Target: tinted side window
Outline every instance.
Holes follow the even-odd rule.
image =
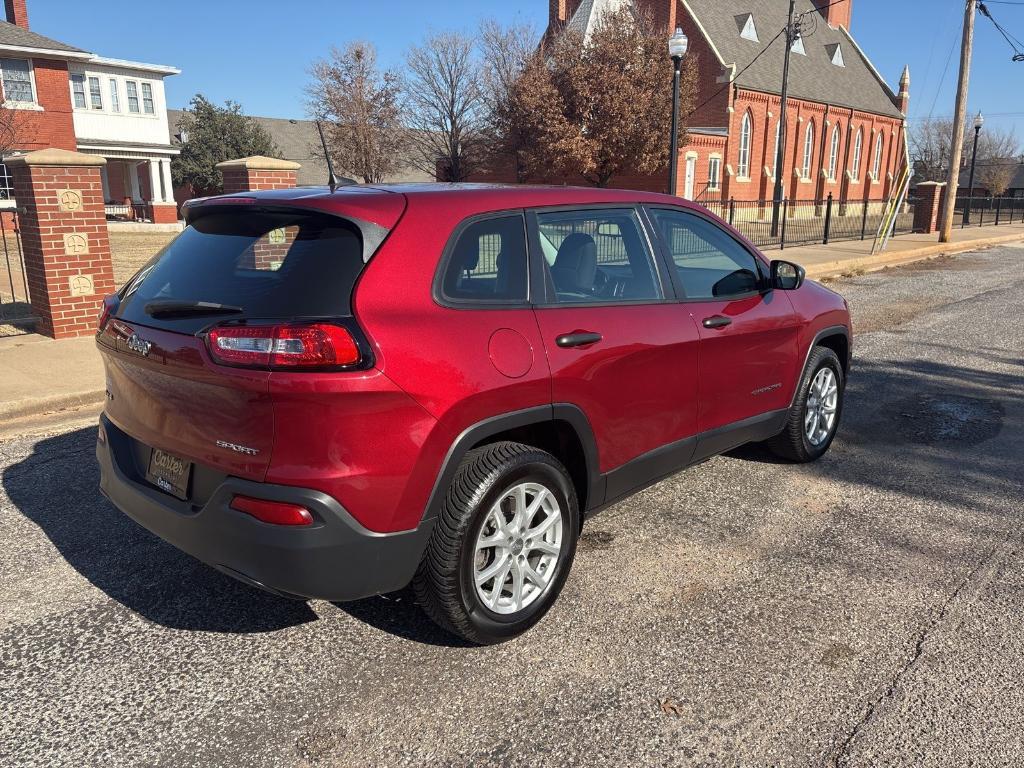
[[[714,222],[697,215],[684,212],[653,209],[650,213],[674,262],[685,291],[686,299],[712,299],[729,298],[758,291],[759,270],[755,257],[730,235]]]
[[[537,215],[541,251],[544,256],[547,284],[557,303],[657,300],[663,296],[651,255],[635,211],[631,209],[599,209],[593,210],[541,213]]]
[[[451,251],[445,270],[442,283],[444,297],[458,301],[471,301],[513,303],[525,303],[527,299],[527,257],[524,220],[520,214],[490,218],[473,222],[460,233]]]

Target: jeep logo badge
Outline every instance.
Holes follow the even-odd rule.
[[[141,338],[137,333],[133,333],[126,342],[128,349],[143,356],[148,356],[151,349],[151,343]]]

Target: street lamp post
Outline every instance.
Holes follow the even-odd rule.
[[[975,132],[973,146],[973,150],[967,200],[964,209],[964,215],[963,222],[965,225],[970,224],[970,219],[971,205],[973,198],[977,153],[980,132],[984,123],[984,118],[980,110],[974,120],[974,128]]]
[[[673,100],[671,128],[669,174],[669,193],[673,196],[677,195],[678,136],[681,62],[688,49],[688,39],[681,28],[677,27],[673,35],[669,38],[668,45],[669,53],[674,65],[673,88]]]

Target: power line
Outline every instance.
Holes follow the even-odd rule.
[[[1001,26],[994,18],[984,2],[978,2],[978,9],[980,13],[990,20],[1011,47],[1014,52],[1012,59],[1015,62],[1024,62],[1024,43],[1022,43]]]
[[[929,119],[932,117],[944,84],[958,40],[960,36],[957,31],[954,35],[943,71],[936,89],[935,95],[929,111]]]

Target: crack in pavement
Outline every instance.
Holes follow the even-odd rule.
[[[913,654],[894,674],[887,689],[870,703],[862,716],[855,724],[836,752],[831,762],[832,768],[849,764],[850,751],[854,742],[863,730],[868,726],[884,703],[894,698],[896,691],[904,677],[911,671],[923,655],[925,644],[935,629],[939,627],[949,612],[952,605],[968,586],[979,586],[983,581],[977,578],[981,572],[992,565],[997,554],[1008,545],[1011,529],[1007,529],[1003,537],[959,583],[943,602],[941,608],[923,628],[915,644]]]

